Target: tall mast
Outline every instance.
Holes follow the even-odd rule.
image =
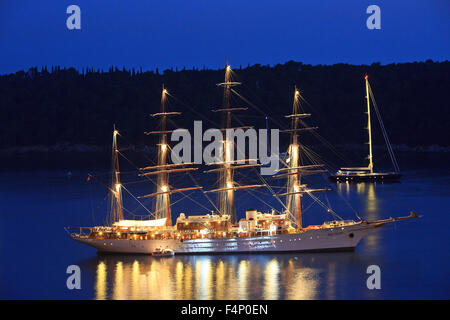
[[[156,175],[157,179],[156,192],[138,197],[141,198],[156,197],[155,213],[157,219],[162,218],[166,218],[166,226],[172,226],[170,199],[170,195],[176,193],[197,190],[203,188],[199,186],[176,189],[170,189],[169,182],[169,174],[174,173],[185,172],[197,170],[197,168],[184,167],[192,163],[184,163],[172,164],[168,163],[168,158],[169,148],[167,136],[173,130],[167,130],[167,117],[172,116],[180,115],[180,112],[168,112],[167,107],[167,97],[169,94],[163,85],[161,96],[161,105],[160,112],[150,115],[153,117],[160,117],[160,131],[155,131],[145,132],[146,135],[157,134],[159,135],[158,151],[158,158],[157,165],[140,168],[141,172],[149,170],[148,172],[142,173],[139,175],[142,176]]]
[[[329,189],[313,189],[307,188],[306,184],[302,184],[301,176],[325,172],[322,168],[323,164],[303,165],[300,155],[300,145],[298,135],[300,132],[312,130],[316,129],[316,127],[307,127],[299,128],[300,119],[305,118],[310,116],[310,114],[304,113],[300,113],[300,93],[295,87],[294,94],[294,98],[292,110],[292,114],[284,116],[291,120],[291,128],[286,130],[282,130],[279,132],[290,133],[290,143],[288,151],[289,156],[286,162],[287,166],[279,170],[281,174],[274,176],[276,178],[287,178],[286,192],[278,195],[279,196],[286,196],[286,211],[288,218],[294,226],[295,224],[298,230],[302,229],[302,204],[301,199],[304,193],[309,193],[325,191]]]
[[[222,162],[212,163],[220,166],[220,168],[209,170],[204,172],[218,172],[218,189],[205,191],[205,193],[216,192],[218,196],[220,214],[230,215],[232,224],[236,222],[236,216],[234,200],[234,194],[235,190],[243,190],[261,187],[265,185],[236,185],[234,178],[234,170],[239,169],[260,166],[257,162],[257,159],[247,159],[236,161],[233,160],[234,150],[234,142],[228,138],[226,133],[227,129],[248,129],[252,126],[235,128],[231,128],[231,112],[247,110],[246,107],[230,107],[231,87],[241,84],[231,80],[231,67],[227,64],[225,71],[225,78],[223,83],[216,84],[224,88],[223,101],[223,107],[212,111],[222,113],[222,131],[224,136],[222,153],[223,157]],[[252,164],[245,164],[246,161],[251,161],[255,162]]]
[[[112,216],[113,222],[119,221],[123,219],[122,202],[122,196],[120,179],[119,160],[118,156],[117,139],[117,135],[119,134],[114,125],[113,135],[112,154],[112,175],[113,173],[112,182],[112,188],[111,188],[114,192],[113,196],[115,200],[112,205],[112,212],[113,212]]]
[[[297,192],[300,192],[301,178],[299,174],[295,174],[288,176],[287,185],[288,186],[287,191],[293,193],[287,196],[287,209],[296,219],[298,229],[302,229],[302,219],[301,200],[302,194]],[[289,162],[288,166],[291,168],[298,168],[300,165],[299,153],[298,134],[297,130],[298,126],[299,116],[299,91],[295,87],[294,94],[294,98],[292,112],[293,116],[291,122],[291,126],[292,130],[289,149]]]
[[[172,225],[171,218],[170,201],[169,196],[168,173],[162,172],[157,174],[157,191],[162,193],[156,197],[156,212],[158,216],[167,218],[166,223],[167,227]],[[167,120],[166,109],[166,99],[167,91],[163,85],[161,96],[161,117],[160,121],[161,127],[161,134],[159,139],[158,150],[158,159],[157,166],[165,166],[167,163],[167,141],[166,124]]]
[[[369,163],[368,168],[370,171],[370,173],[373,173],[373,163],[372,144],[371,121],[370,114],[370,103],[369,90],[368,75],[366,74],[365,76],[366,94],[367,107],[368,125],[367,125],[369,140],[368,145],[369,143],[369,157],[368,155]]]
[[[219,193],[219,208],[222,213],[230,215],[233,224],[236,220],[236,215],[234,203],[234,191],[233,171],[231,170],[232,150],[232,141],[229,141],[224,130],[225,140],[224,138],[223,152],[224,170],[219,172],[220,187],[228,190]],[[224,129],[231,128],[231,122],[230,95],[231,84],[230,79],[231,68],[228,64],[226,67],[225,74],[223,102],[223,108],[228,110],[224,114]]]

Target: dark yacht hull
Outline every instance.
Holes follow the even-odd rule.
[[[367,174],[363,174],[333,175],[328,178],[331,182],[396,182],[400,181],[402,175],[399,173],[374,173],[372,174],[368,173]]]

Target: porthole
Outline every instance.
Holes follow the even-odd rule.
[[[349,235],[350,238],[353,238],[354,236],[353,232],[352,234],[351,232]]]

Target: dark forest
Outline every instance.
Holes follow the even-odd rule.
[[[222,91],[216,84],[223,81],[224,70],[193,69],[146,71],[113,67],[108,70],[96,70],[89,68],[79,71],[73,68],[42,67],[0,76],[0,106],[1,110],[0,143],[1,148],[28,146],[74,145],[78,144],[104,146],[109,145],[113,123],[134,145],[148,145],[150,141],[143,133],[157,127],[156,120],[149,115],[159,111],[161,90],[163,83],[171,95],[169,106],[171,111],[183,111],[183,116],[177,118],[173,126],[191,128],[193,120],[204,120],[204,128],[219,126],[220,120],[210,110],[222,104]],[[448,131],[450,124],[450,91],[448,87],[450,70],[450,63],[429,61],[423,62],[391,64],[353,65],[344,64],[312,66],[293,61],[273,66],[254,65],[245,67],[234,65],[234,79],[243,83],[234,89],[247,100],[234,96],[233,103],[237,106],[248,106],[249,110],[240,114],[238,121],[261,128],[265,127],[265,116],[269,116],[269,127],[274,128],[289,124],[282,118],[291,111],[294,87],[298,87],[307,102],[303,104],[305,111],[313,115],[307,120],[310,126],[318,126],[320,135],[333,144],[362,144],[367,138],[363,130],[366,125],[364,75],[369,73],[371,86],[393,145],[421,146],[436,145],[449,146]],[[380,134],[375,136],[375,143],[383,144]]]

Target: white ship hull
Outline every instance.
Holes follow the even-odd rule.
[[[182,241],[173,239],[163,240],[131,240],[109,239],[94,239],[74,237],[74,239],[80,242],[96,248],[99,252],[112,253],[150,254],[158,248],[166,248],[174,250],[176,254],[205,254],[250,253],[287,252],[322,251],[330,251],[353,250],[364,236],[385,223],[370,223],[362,222],[350,226],[312,230],[300,233],[265,236],[209,239],[195,239]]]

